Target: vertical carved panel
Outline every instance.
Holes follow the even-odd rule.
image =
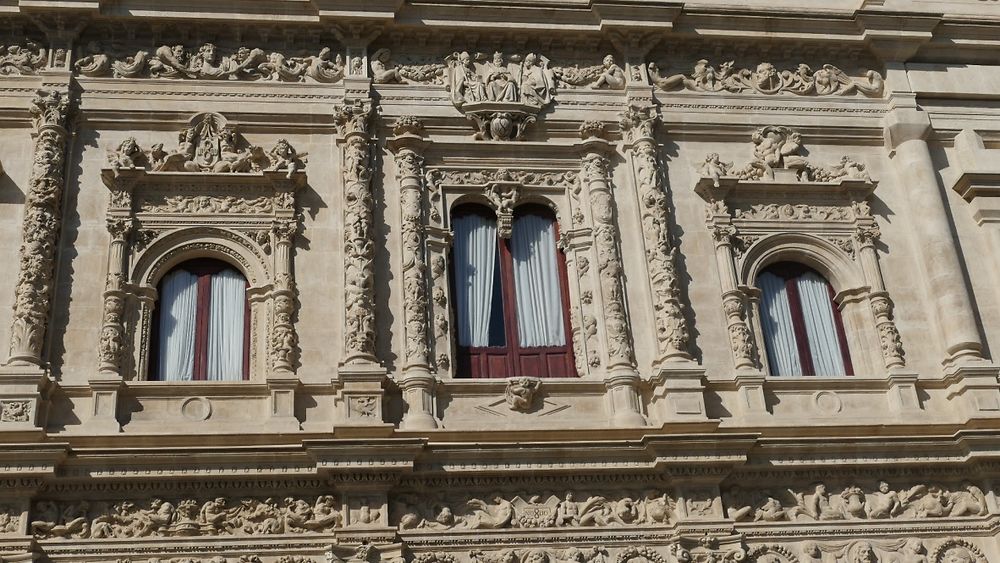
[[[30,108],[35,130],[35,146],[22,229],[23,240],[20,252],[20,266],[15,295],[10,347],[9,364],[41,364],[41,353],[52,296],[54,261],[61,223],[61,205],[63,188],[66,145],[68,134],[66,126],[70,105],[67,95],[56,91],[39,91]]]
[[[337,109],[337,120],[344,138],[343,162],[344,200],[344,254],[345,320],[344,347],[342,364],[377,364],[375,356],[374,256],[373,197],[371,186],[372,167],[370,129],[373,107],[370,99],[357,99],[352,103],[348,103]]]
[[[272,231],[275,242],[275,280],[272,294],[273,304],[273,321],[270,344],[270,361],[272,371],[276,373],[294,373],[298,356],[298,338],[292,321],[296,309],[295,286],[291,266],[291,247],[298,226],[296,222],[291,220],[274,221]]]
[[[647,264],[650,282],[658,347],[656,364],[672,360],[689,360],[689,332],[679,298],[680,292],[676,264],[677,248],[673,246],[668,232],[669,218],[667,197],[661,181],[661,173],[654,133],[658,118],[654,111],[631,108],[622,115],[621,126],[626,135],[635,173]]]

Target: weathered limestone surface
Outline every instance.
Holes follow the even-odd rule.
[[[998,111],[1000,8],[993,0],[776,1],[532,0],[508,5],[470,1],[98,2],[36,0],[5,9],[0,46],[0,343],[0,561],[258,563],[972,563],[1000,562],[1000,365],[1000,121]],[[544,204],[556,211],[567,270],[575,378],[468,379],[455,362],[450,209],[468,201],[491,206],[505,231],[518,204]],[[168,383],[148,379],[157,282],[173,265],[195,256],[226,260],[247,276],[250,318],[249,381]],[[856,375],[845,377],[771,377],[763,347],[756,275],[779,261],[800,261],[824,274],[835,290]]]

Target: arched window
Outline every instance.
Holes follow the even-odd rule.
[[[247,279],[232,266],[218,260],[197,259],[184,262],[163,276],[158,289],[159,301],[154,311],[151,366],[149,379],[165,381],[188,381],[192,380],[233,381],[249,379],[249,309],[246,295]]]
[[[455,209],[452,218],[454,241],[452,256],[452,275],[458,346],[458,372],[460,376],[501,378],[517,376],[566,377],[575,375],[567,311],[568,304],[565,262],[557,246],[558,227],[552,210],[536,205],[521,206],[515,211],[510,240],[498,238],[496,214],[484,207],[467,205]]]
[[[796,263],[780,263],[769,267],[758,276],[757,283],[761,291],[760,311],[766,351],[772,375],[854,375],[839,309],[833,299],[834,292],[827,280],[813,270]]]

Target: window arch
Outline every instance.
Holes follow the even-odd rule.
[[[158,288],[158,302],[154,310],[150,370],[150,380],[171,381],[207,380],[212,381],[233,381],[249,379],[249,326],[250,314],[247,296],[248,281],[236,268],[220,260],[203,258],[186,261],[168,271],[160,281]]]
[[[824,277],[812,269],[797,263],[783,262],[769,266],[757,276],[757,285],[761,291],[760,314],[765,347],[771,374],[776,376],[791,375],[854,375],[839,308],[835,302],[833,289]]]
[[[459,376],[501,378],[519,376],[550,377],[568,377],[576,375],[571,346],[565,261],[558,247],[558,226],[553,212],[543,205],[520,205],[514,212],[510,240],[497,236],[497,217],[489,208],[477,205],[461,205],[453,211],[451,224],[454,235],[451,278],[453,288],[458,350],[457,364]]]

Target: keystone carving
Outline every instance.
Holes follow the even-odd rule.
[[[523,412],[530,410],[534,403],[536,395],[540,389],[542,384],[541,379],[526,377],[521,377],[508,380],[505,390],[505,398],[508,405],[511,410]]]

